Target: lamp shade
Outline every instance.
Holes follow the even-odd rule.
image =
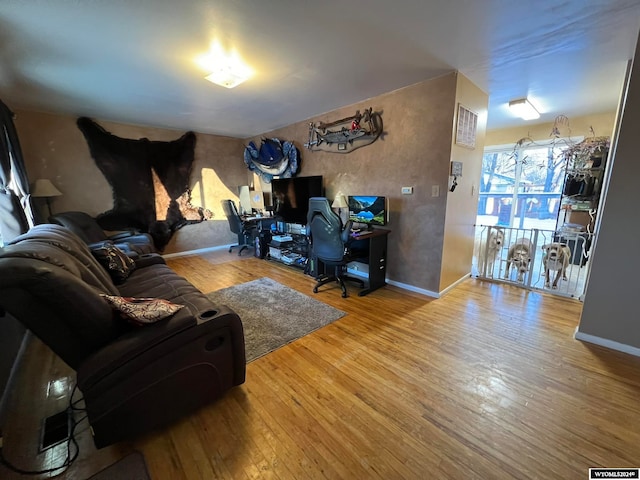
[[[53,184],[49,179],[37,179],[34,184],[31,193],[32,197],[52,197],[61,196],[62,194]]]
[[[348,205],[345,197],[343,193],[339,191],[336,195],[334,200],[332,204],[332,208],[346,208]]]

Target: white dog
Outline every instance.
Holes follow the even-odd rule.
[[[550,288],[557,289],[557,285],[560,277],[562,274],[562,279],[566,281],[567,279],[566,273],[572,253],[569,247],[565,243],[554,242],[554,243],[543,245],[542,248],[544,252],[543,261],[545,273],[545,287]],[[550,271],[557,271],[552,286],[550,283]]]
[[[508,253],[505,273],[504,278],[509,280],[511,266],[513,265],[518,273],[517,278],[517,282],[524,282],[524,276],[529,269],[531,259],[532,243],[526,238],[521,238],[516,240],[516,242],[510,246]]]
[[[484,274],[488,277],[493,277],[493,273],[495,261],[498,256],[504,242],[504,232],[501,228],[489,227],[488,239],[481,241],[480,247],[479,249],[478,264],[479,271],[481,275]]]

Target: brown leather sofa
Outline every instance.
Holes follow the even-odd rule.
[[[220,397],[225,391],[244,382],[246,366],[242,323],[238,315],[225,306],[215,304],[186,280],[171,270],[157,254],[140,255],[136,262],[136,266],[124,283],[116,286],[107,271],[94,257],[85,243],[68,229],[57,225],[42,223],[0,248],[0,306],[25,325],[77,372],[77,387],[83,394],[96,446],[100,448],[169,423]],[[149,297],[160,298],[185,306],[170,317],[142,327],[131,325],[113,310],[101,294],[130,297]]]
[[[54,214],[49,217],[49,222],[63,226],[70,230],[78,236],[89,245],[107,241],[112,241],[121,249],[129,254],[133,253],[140,254],[155,253],[156,250],[153,239],[149,234],[141,232],[135,229],[123,231],[107,233],[101,228],[96,219],[84,212],[76,211],[69,211]]]

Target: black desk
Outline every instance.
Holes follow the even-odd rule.
[[[271,217],[261,216],[262,217],[254,216],[241,216],[241,221],[258,226],[258,228],[267,229],[276,221],[275,217]]]
[[[251,241],[254,246],[254,255],[259,258],[265,258],[269,249],[268,246],[270,235],[266,236],[270,231],[272,226],[276,221],[275,217],[255,216],[246,215],[241,217],[243,223],[251,232]]]
[[[374,229],[351,234],[351,239],[349,242],[350,249],[355,253],[353,261],[360,262],[368,264],[368,286],[357,294],[363,296],[377,289],[386,285],[387,244],[387,237],[391,230],[384,229]],[[356,253],[361,252],[361,256]]]

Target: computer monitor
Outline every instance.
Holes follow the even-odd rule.
[[[377,225],[382,226],[387,224],[387,214],[386,197],[382,196],[368,196],[362,195],[360,196],[348,196],[349,219],[353,222],[359,224],[365,224],[369,226]]]

